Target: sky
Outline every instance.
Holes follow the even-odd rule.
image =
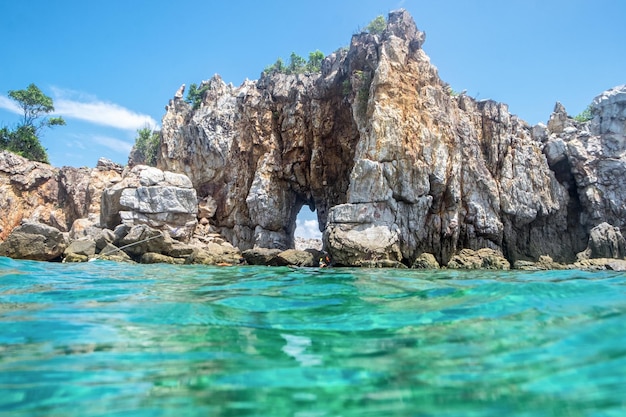
[[[14,127],[20,118],[6,92],[35,84],[54,101],[56,113],[65,118],[67,125],[45,131],[41,139],[53,166],[94,166],[100,156],[125,165],[138,128],[159,126],[165,106],[182,84],[199,83],[216,74],[237,86],[247,79],[257,79],[264,68],[280,56],[287,61],[292,51],[304,57],[316,49],[328,54],[350,43],[350,38],[377,16],[399,8],[407,9],[427,38],[423,47],[442,77],[453,89],[481,99],[491,99],[509,104],[509,111],[532,124],[547,121],[557,101],[561,102],[572,116],[582,112],[601,91],[626,83],[626,1],[620,0],[309,0],[235,0],[223,1],[201,0],[55,0],[0,0],[0,126]],[[299,221],[299,229],[314,225],[307,216]]]

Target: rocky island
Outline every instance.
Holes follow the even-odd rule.
[[[152,262],[234,264],[244,259],[250,263],[316,265],[321,251],[294,251],[295,220],[303,205],[315,210],[323,233],[323,249],[337,266],[488,268],[556,268],[577,262],[574,266],[623,269],[626,247],[622,233],[626,224],[626,85],[603,92],[591,102],[589,120],[574,120],[558,102],[547,124],[532,126],[509,112],[505,104],[452,92],[422,49],[425,38],[406,10],[390,12],[383,32],[354,34],[349,46],[324,57],[319,72],[288,74],[270,71],[235,88],[215,76],[201,84],[202,98],[196,107],[184,101],[184,84],[165,108],[156,167],[147,167],[131,152],[127,168],[102,159],[95,168],[56,168],[0,152],[0,255],[26,259],[84,261],[97,257]]]

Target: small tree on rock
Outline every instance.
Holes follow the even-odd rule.
[[[0,149],[5,149],[20,155],[31,160],[48,163],[48,157],[45,148],[40,144],[39,135],[43,128],[66,124],[62,117],[47,117],[45,116],[54,111],[53,100],[47,96],[34,84],[30,84],[25,90],[10,90],[7,95],[16,102],[23,112],[23,118],[14,131],[9,130],[6,126],[0,129]]]
[[[314,52],[310,52],[309,55],[309,59],[306,66],[307,71],[312,73],[319,72],[321,69],[322,62],[324,59],[324,55],[321,51],[317,50]]]
[[[132,153],[135,160],[134,162],[138,164],[143,164],[151,166],[156,166],[158,153],[160,144],[160,133],[157,131],[153,131],[148,127],[136,130],[138,135],[135,140],[135,144]]]
[[[65,120],[61,117],[55,117],[47,118],[46,115],[54,111],[53,100],[47,96],[34,84],[30,84],[25,90],[9,90],[8,96],[15,101],[23,111],[23,120],[20,126],[24,126],[34,128],[35,135],[39,134],[42,128],[46,127],[50,127],[58,125],[65,125]]]
[[[366,26],[365,31],[371,34],[378,35],[382,34],[386,28],[387,27],[387,23],[384,17],[385,16],[379,15]]]

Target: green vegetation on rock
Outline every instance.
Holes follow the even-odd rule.
[[[577,115],[572,118],[578,122],[579,122],[583,123],[591,120],[593,117],[591,105],[588,105],[586,109]]]
[[[46,150],[41,144],[39,139],[39,135],[43,128],[66,124],[62,117],[46,117],[46,115],[54,111],[53,100],[47,96],[34,84],[30,84],[26,89],[20,90],[9,90],[8,95],[23,110],[23,116],[22,120],[17,126],[15,130],[10,130],[7,126],[0,128],[0,149],[10,151],[26,158],[30,160],[47,163],[49,162]]]
[[[383,15],[379,15],[374,19],[365,27],[364,31],[371,34],[378,35],[382,34],[387,27],[387,23],[385,18]]]
[[[294,52],[291,53],[289,65],[286,65],[281,57],[278,58],[275,63],[265,68],[262,74],[267,75],[275,73],[290,74],[317,73],[321,71],[321,66],[324,58],[324,54],[321,51],[317,50],[316,51],[309,53],[309,57],[308,61]]]
[[[157,157],[160,144],[160,132],[152,130],[146,127],[147,128],[138,129],[137,132],[138,135],[135,140],[135,149],[145,165],[156,166]]]
[[[191,104],[194,110],[199,108],[202,102],[204,95],[211,87],[207,84],[202,85],[199,87],[196,83],[191,83],[189,87],[185,101],[190,104]]]

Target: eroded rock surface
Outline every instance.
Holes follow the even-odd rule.
[[[104,190],[102,194],[102,205],[100,215],[100,225],[112,229],[121,224],[131,227],[137,225],[146,225],[152,228],[165,231],[173,238],[186,241],[190,239],[197,224],[198,203],[196,193],[188,177],[182,174],[174,173],[143,165],[138,165],[125,171],[122,180]]]
[[[0,244],[0,256],[5,256],[17,259],[25,259],[43,261],[59,260],[63,254],[68,242],[63,234],[56,228],[41,223],[33,222],[23,224],[15,228],[5,241]]]
[[[163,116],[158,169],[139,166],[128,168],[122,180],[122,169],[100,161],[98,169],[56,168],[24,160],[2,151],[0,160],[0,242],[22,221],[38,221],[81,237],[89,227],[89,221],[105,227],[145,225],[163,231],[179,240],[193,240],[204,233],[219,234],[239,250],[276,249],[279,253],[293,247],[296,217],[303,205],[315,210],[323,233],[324,250],[329,252],[335,265],[387,266],[448,264],[456,256],[492,251],[508,263],[536,268],[573,262],[582,251],[589,257],[623,257],[623,243],[616,243],[626,227],[626,85],[606,91],[592,101],[590,121],[576,121],[558,102],[548,122],[533,127],[509,112],[505,104],[453,94],[422,49],[425,37],[405,10],[390,12],[387,28],[380,34],[361,33],[353,36],[349,46],[325,57],[320,73],[291,74],[271,73],[237,87],[225,84],[218,75],[200,85],[204,93],[197,109],[184,101],[184,85],[176,93]],[[111,232],[119,242],[115,229],[96,239],[98,250],[111,244]],[[211,262],[212,255],[194,251],[180,256]],[[606,222],[608,227],[598,240],[590,237],[593,229]],[[600,242],[595,250],[584,251],[588,243]],[[178,257],[165,253],[175,247],[149,253]],[[150,261],[165,258],[149,255]]]
[[[100,197],[103,189],[121,179],[122,167],[105,159],[100,159],[95,169],[66,167],[56,168],[46,164],[31,161],[6,151],[0,151],[0,241],[5,240],[15,227],[23,223],[41,223],[54,227],[63,232],[70,230],[74,221],[80,218],[98,221],[100,210]]]
[[[217,76],[202,84],[208,89],[199,108],[193,109],[178,93],[170,102],[163,120],[161,152],[158,164],[160,168],[188,174],[201,199],[211,202],[207,222],[243,250],[255,247],[292,248],[295,219],[303,204],[315,209],[324,235],[325,247],[339,266],[391,262],[411,265],[421,253],[432,253],[443,266],[460,250],[489,248],[500,252],[511,262],[549,256],[559,262],[571,262],[586,246],[590,229],[608,216],[614,226],[623,227],[625,205],[618,185],[625,172],[623,161],[623,101],[619,93],[596,99],[594,114],[611,114],[611,123],[601,117],[587,125],[577,125],[560,105],[548,124],[532,127],[509,112],[505,104],[453,94],[421,47],[425,38],[405,10],[390,12],[387,29],[380,35],[365,33],[354,35],[349,48],[330,54],[323,62],[321,74],[264,74],[259,81],[247,81],[238,87],[226,84]]]

